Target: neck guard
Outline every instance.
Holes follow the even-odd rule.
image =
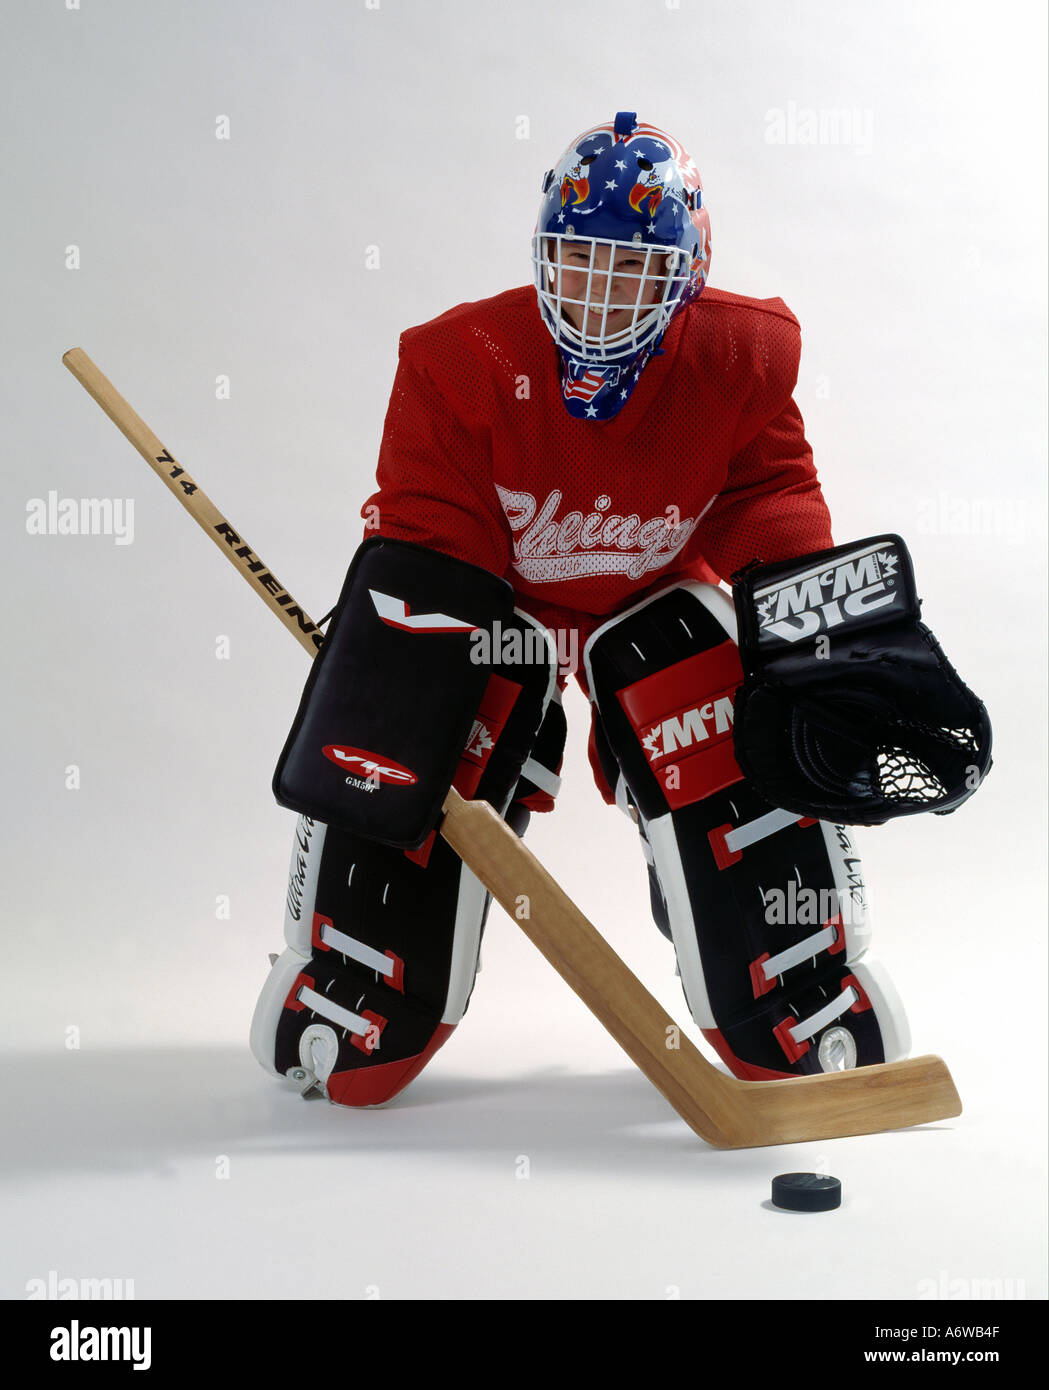
[[[646,364],[651,357],[662,353],[662,335],[653,342],[633,355],[612,363],[577,357],[560,345],[562,397],[569,414],[576,418],[603,421],[616,416],[632,393]]]

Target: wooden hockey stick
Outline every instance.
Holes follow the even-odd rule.
[[[486,802],[464,801],[453,788],[444,803],[440,833],[683,1119],[710,1145],[721,1148],[745,1148],[870,1133],[934,1121],[961,1114],[961,1104],[948,1070],[940,1058],[929,1056],[823,1075],[746,1083],[723,1073],[705,1059],[508,826]],[[85,353],[76,347],[62,357],[65,365],[312,657],[321,646],[323,634]],[[516,913],[523,897],[528,900],[530,915],[522,921]]]

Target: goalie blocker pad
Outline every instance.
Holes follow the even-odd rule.
[[[743,775],[733,755],[733,696],[742,677],[731,598],[714,586],[691,581],[662,591],[597,628],[584,650],[589,686],[596,707],[595,748],[618,805],[637,820],[648,865],[653,912],[657,925],[673,942],[683,989],[693,1018],[736,1077],[771,1079],[896,1060],[910,1048],[906,1016],[884,969],[868,957],[870,930],[862,866],[846,827],[797,815],[771,805]]]
[[[985,707],[956,674],[931,631],[919,621],[921,610],[908,549],[898,534],[884,534],[783,562],[747,568],[732,577],[745,679],[736,699],[734,742],[739,767],[772,804],[800,813],[862,826],[924,811],[947,814],[969,798],[991,766],[991,728]]]
[[[493,668],[494,633],[513,613],[512,589],[504,580],[471,564],[412,543],[377,537],[364,541],[352,560],[324,644],[315,660],[273,778],[273,790],[278,803],[326,824],[400,848],[417,849],[435,828]]]

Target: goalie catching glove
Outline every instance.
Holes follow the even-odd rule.
[[[732,577],[745,679],[735,698],[734,749],[741,770],[774,806],[816,818],[858,825],[876,825],[895,817],[929,810],[946,815],[970,796],[991,766],[991,728],[985,707],[956,674],[931,631],[919,620],[921,610],[908,549],[900,537],[889,533],[791,560],[744,569]]]

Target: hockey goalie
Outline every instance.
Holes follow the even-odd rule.
[[[297,812],[282,955],[275,959],[252,1020],[251,1049],[265,1069],[345,1106],[387,1102],[419,1074],[466,1014],[490,897],[436,831],[448,789],[489,802],[517,833],[554,806],[566,733],[560,693],[575,677],[591,702],[590,761],[602,797],[637,823],[656,927],[672,941],[686,1001],[697,1026],[737,1078],[777,1079],[897,1060],[909,1052],[907,1020],[888,973],[872,954],[863,874],[850,827],[919,812],[949,813],[972,793],[991,764],[988,717],[923,624],[908,548],[897,534],[836,543],[794,395],[799,366],[800,325],[781,299],[758,300],[708,287],[712,235],[700,180],[689,154],[667,134],[625,112],[579,136],[545,177],[532,247],[535,283],[457,307],[402,334],[373,493],[361,508],[365,527],[273,778],[277,801]]]

